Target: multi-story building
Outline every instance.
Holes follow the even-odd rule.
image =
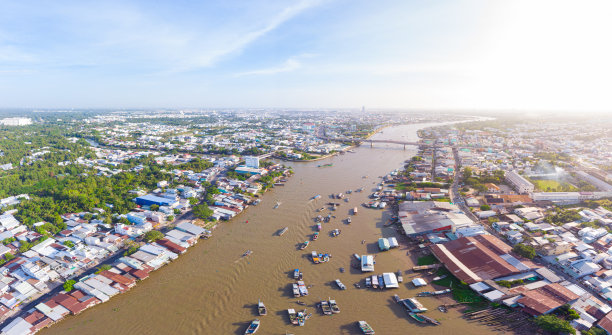
[[[505,174],[505,179],[517,192],[521,194],[525,194],[533,192],[535,188],[533,184],[523,177],[519,175],[516,171],[510,171]]]

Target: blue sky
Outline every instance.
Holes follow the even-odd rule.
[[[392,1],[336,0],[228,1],[0,1],[0,107],[52,108],[237,107],[356,108],[364,105],[369,108],[612,110],[610,94],[612,47],[608,41],[612,25],[612,7],[608,1],[518,0]]]

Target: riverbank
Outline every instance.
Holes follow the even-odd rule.
[[[324,162],[289,162],[295,173],[285,186],[271,189],[258,206],[251,207],[230,224],[220,224],[209,241],[195,246],[177,262],[170,263],[165,270],[152,274],[153,280],[144,281],[132,290],[78,316],[69,318],[47,330],[43,334],[95,334],[135,332],[153,334],[186,334],[197,333],[242,334],[254,317],[262,321],[260,332],[268,334],[300,333],[359,334],[360,330],[355,325],[355,320],[366,320],[380,334],[396,334],[400,330],[419,335],[431,334],[433,329],[423,326],[408,318],[401,306],[392,301],[393,295],[414,296],[419,292],[436,290],[430,286],[416,288],[410,283],[412,274],[404,273],[404,282],[391,291],[356,289],[353,284],[358,283],[363,287],[366,274],[350,266],[354,253],[376,255],[376,273],[411,269],[417,262],[418,244],[406,250],[406,241],[400,237],[400,248],[382,252],[378,250],[379,237],[399,237],[395,228],[383,226],[392,216],[391,210],[367,209],[359,207],[376,187],[380,176],[403,166],[404,162],[415,154],[416,150],[381,143],[373,148],[366,146],[358,147],[353,154],[341,155]],[[490,334],[489,328],[466,322],[455,308],[444,314],[436,310],[439,304],[454,302],[449,296],[423,298],[421,302],[430,310],[429,315],[443,323],[433,331],[437,333],[451,333],[459,331],[471,334]],[[392,139],[416,141],[416,129],[428,126],[420,124],[388,128],[373,139]],[[309,296],[299,298],[306,306],[298,305],[292,293],[293,272],[297,267],[303,272],[306,285],[311,285]],[[287,316],[287,308],[306,308],[314,314],[304,327],[294,329]],[[316,233],[315,217],[321,207],[326,207],[324,215],[332,214],[331,222],[323,223],[318,240],[310,242],[308,249],[300,252],[299,245]],[[316,305],[326,296],[336,300],[342,312],[331,317],[319,315]],[[327,195],[363,188],[364,192],[352,192],[334,212],[329,209]],[[309,257],[312,251],[333,254],[329,262],[314,265]],[[268,309],[268,316],[258,317],[256,305],[260,298]],[[349,226],[345,221],[355,206],[360,208]],[[335,278],[346,284],[347,290],[336,289]],[[333,229],[341,229],[340,237],[330,237]],[[277,232],[284,227],[290,227],[285,234],[277,237]],[[316,165],[333,162],[333,166],[323,169]],[[246,249],[253,250],[251,256],[241,257]],[[274,210],[277,200],[283,203]],[[319,193],[322,198],[310,200]],[[164,315],[157,319],[150,315]]]

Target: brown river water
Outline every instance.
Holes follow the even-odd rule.
[[[391,227],[382,227],[391,215],[390,210],[367,209],[360,206],[380,181],[379,177],[403,166],[403,162],[417,152],[415,146],[404,148],[397,144],[375,144],[373,148],[366,144],[355,149],[356,153],[348,153],[317,162],[303,163],[290,163],[296,174],[282,187],[277,187],[265,194],[261,203],[248,209],[230,222],[220,223],[210,240],[203,240],[174,262],[152,273],[150,277],[129,291],[78,315],[69,317],[41,333],[46,335],[55,334],[243,334],[251,320],[261,318],[260,334],[361,334],[355,321],[366,320],[378,334],[491,334],[492,329],[462,319],[458,310],[452,307],[447,314],[438,312],[437,305],[453,302],[450,297],[427,297],[418,299],[430,310],[426,313],[443,323],[439,326],[421,325],[412,320],[392,298],[395,293],[404,298],[413,297],[417,292],[433,290],[431,286],[415,289],[409,281],[417,276],[410,270],[419,256],[405,245],[385,252],[378,252],[377,241],[379,237],[397,236],[401,245],[403,240]],[[362,283],[366,275],[350,267],[354,253],[376,255],[375,273],[403,271],[404,280],[399,289],[387,290],[357,289],[352,284]],[[316,210],[331,201],[328,195],[364,187],[364,192],[350,194],[348,203],[338,200],[341,204],[335,212],[326,209],[322,214],[333,213],[337,218],[323,224],[322,235],[305,250],[298,250],[298,244],[310,238],[315,229]],[[310,295],[298,299],[307,303],[306,309],[314,315],[303,327],[294,326],[288,321],[287,308],[303,309],[292,295],[293,271],[297,267],[304,273],[305,284],[314,286],[309,289]],[[417,141],[416,131],[431,124],[416,124],[387,128],[373,138]],[[315,304],[329,297],[337,301],[342,313],[324,316]],[[328,263],[313,264],[309,257],[312,250],[333,255]],[[259,317],[255,309],[259,298],[268,307],[268,315]],[[343,223],[354,206],[359,206],[359,214],[352,217],[352,225]],[[339,278],[348,288],[344,291],[339,290],[333,282]],[[341,229],[341,235],[332,239],[329,233],[336,228]],[[290,229],[282,236],[276,236],[276,232],[287,225]],[[248,248],[254,252],[249,257],[240,257]],[[322,194],[320,199],[310,201],[315,194]],[[333,167],[316,167],[327,163],[333,163]],[[277,209],[273,209],[277,200],[282,203]],[[340,274],[339,267],[344,267],[347,271]]]

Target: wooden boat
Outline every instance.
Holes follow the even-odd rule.
[[[338,287],[342,290],[346,290],[346,286],[338,279],[335,280],[335,281]]]
[[[291,323],[295,325],[299,324],[298,323],[298,320],[296,311],[293,309],[288,309],[288,315]]]
[[[356,253],[353,254],[353,255],[357,261],[361,261],[361,257]]]
[[[352,220],[349,216],[346,220],[347,224],[351,224],[352,222]]]
[[[252,321],[248,328],[246,330],[244,334],[246,335],[249,334],[255,334],[259,328],[260,324],[260,320],[258,319],[254,319],[256,320]]]
[[[273,208],[273,209],[277,209],[281,204],[281,202],[277,202]]]
[[[243,257],[244,257],[248,256],[252,254],[252,251],[250,250],[248,250],[244,252],[242,256]]]
[[[315,232],[312,237],[312,239],[313,241],[318,239],[319,235],[319,232]]]
[[[330,298],[329,303],[329,305],[333,314],[337,314],[340,313],[340,310],[335,300],[331,300]]]
[[[398,303],[401,301],[401,297],[400,299],[399,295],[395,294],[394,296],[394,300],[397,304]]]
[[[294,297],[299,297],[301,296],[300,293],[299,289],[298,284],[293,284],[293,291]]]
[[[328,302],[324,300],[320,302],[320,306],[324,315],[331,315],[332,313],[332,311],[330,306]]]
[[[311,199],[313,200],[321,198],[321,196],[322,195],[318,194],[316,195]]]
[[[338,237],[336,236],[340,235],[341,231],[340,229],[334,229],[331,233],[332,237]]]
[[[446,306],[444,305],[440,305],[438,308],[439,311],[444,313],[448,312],[448,310]]]
[[[353,209],[353,215],[357,215],[358,213],[358,209],[359,208],[355,207]]]
[[[367,335],[371,335],[375,334],[375,332],[371,326],[365,321],[358,321],[359,328],[360,328],[363,333]]]
[[[384,280],[383,276],[379,274],[378,279],[379,288],[382,289],[385,287]]]
[[[440,325],[440,322],[435,319],[434,319],[423,314],[418,314],[416,315],[424,319],[425,321],[434,325]]]
[[[303,250],[308,247],[309,243],[311,242],[307,240],[307,241],[304,242],[300,248],[300,250]]]
[[[258,312],[260,316],[268,315],[267,314],[267,309],[261,300],[259,300],[258,303]]]
[[[371,278],[369,277],[368,276],[365,280],[365,286],[368,288],[372,286]]]
[[[410,317],[411,317],[416,321],[424,324],[428,322],[422,317],[422,314],[412,313],[408,313]]]
[[[322,230],[322,226],[319,222],[317,225],[317,231],[321,231]]]
[[[293,275],[294,279],[297,279],[295,280],[299,279],[300,272],[299,269],[295,269]]]
[[[397,279],[398,283],[402,283],[403,281],[402,271],[400,270],[398,270],[397,273]]]
[[[288,227],[284,227],[278,234],[278,236],[281,236],[288,231],[289,228]]]

